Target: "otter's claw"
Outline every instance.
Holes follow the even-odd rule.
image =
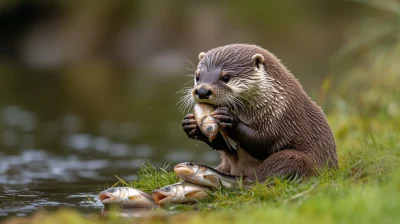
[[[211,115],[216,121],[220,126],[221,128],[226,129],[230,129],[236,126],[236,120],[234,116],[230,113],[227,107],[220,107],[215,109],[215,111],[211,113]]]
[[[189,115],[188,113],[182,121],[182,125],[183,129],[189,138],[196,140],[198,139],[198,137],[200,130],[194,118],[194,116],[191,112]]]

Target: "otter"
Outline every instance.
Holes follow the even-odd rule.
[[[232,44],[215,48],[199,54],[199,62],[194,75],[194,86],[188,93],[192,102],[201,102],[213,105],[216,109],[211,115],[219,125],[239,146],[236,150],[231,150],[227,145],[220,134],[211,142],[199,129],[192,113],[187,114],[182,121],[182,127],[189,138],[202,141],[221,153],[221,164],[215,168],[221,173],[238,176],[246,176],[253,180],[263,181],[272,176],[291,177],[309,177],[317,174],[319,170],[325,167],[336,169],[338,166],[335,141],[330,127],[322,110],[307,94],[299,82],[283,64],[280,60],[267,50],[256,45],[242,44]]]

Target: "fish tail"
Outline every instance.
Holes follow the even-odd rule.
[[[225,131],[220,129],[220,132],[223,137],[223,138],[227,145],[230,151],[232,151],[232,147],[234,147],[231,145],[235,145],[234,141],[229,137]],[[235,146],[234,149],[236,150]]]

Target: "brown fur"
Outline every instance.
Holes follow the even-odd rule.
[[[216,169],[221,172],[233,175],[245,175],[255,179],[264,180],[271,176],[310,176],[316,174],[317,170],[324,167],[337,168],[337,162],[336,147],[333,135],[321,108],[316,105],[305,92],[300,84],[285,66],[272,53],[256,45],[234,44],[213,49],[199,56],[200,60],[197,73],[200,78],[194,89],[201,85],[212,89],[213,97],[208,100],[196,100],[209,103],[216,107],[227,106],[229,110],[232,122],[226,125],[228,135],[239,144],[238,151],[230,151],[220,138],[212,143],[204,141],[215,149],[221,150],[222,162]],[[231,75],[231,81],[224,85],[217,76]],[[224,100],[233,96],[242,102]],[[217,108],[216,112],[224,114],[223,110]],[[252,57],[258,54],[262,56]],[[195,136],[203,141],[201,137]]]

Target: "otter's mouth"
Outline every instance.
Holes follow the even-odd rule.
[[[169,197],[167,196],[156,190],[154,190],[152,195],[154,200],[157,204],[161,204]]]
[[[200,103],[205,103],[213,105],[214,100],[214,96],[212,95],[208,97],[210,98],[204,99],[199,98],[196,94],[192,93],[192,98],[193,98],[195,102]]]

